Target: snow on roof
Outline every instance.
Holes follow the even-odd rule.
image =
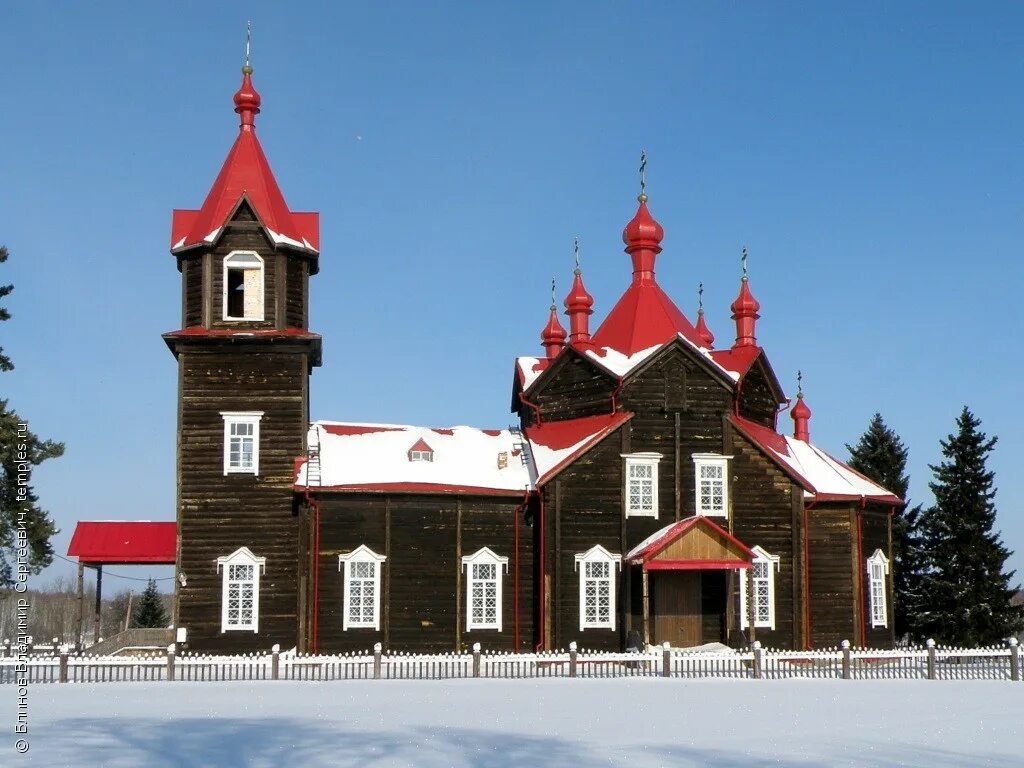
[[[630,419],[633,414],[626,412],[578,418],[564,421],[546,422],[526,428],[534,470],[535,486],[543,485],[567,464]]]
[[[295,486],[301,488],[428,493],[484,492],[490,494],[521,495],[531,487],[530,472],[522,457],[523,437],[509,430],[483,430],[465,426],[434,428],[404,425],[317,421],[311,425],[308,437],[310,446],[319,445],[320,483],[307,486],[307,461],[299,460]],[[433,452],[432,461],[410,461],[409,451],[421,441],[427,443]]]
[[[901,499],[815,446],[793,437],[781,435],[770,429],[732,414],[729,420],[808,491],[822,500],[871,499],[888,503],[901,503]]]
[[[526,356],[516,357],[516,369],[521,385],[523,391],[525,392],[548,366],[550,362],[547,358],[542,358]]]

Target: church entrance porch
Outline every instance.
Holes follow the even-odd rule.
[[[697,516],[669,525],[653,534],[627,554],[626,560],[630,567],[627,577],[630,583],[630,597],[637,596],[641,606],[639,630],[645,645],[667,643],[675,647],[690,647],[712,642],[726,642],[729,634],[732,574],[735,569],[750,573],[754,553],[744,544],[706,517]]]

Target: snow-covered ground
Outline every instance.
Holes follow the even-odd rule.
[[[1024,685],[1007,682],[865,681],[690,681],[635,679],[276,682],[202,683],[131,683],[36,685],[30,688],[30,751],[22,756],[13,755],[13,734],[2,747],[1,765],[148,768],[371,766],[516,768],[675,767],[764,768],[768,766],[913,766],[923,768],[958,766],[1022,766]]]

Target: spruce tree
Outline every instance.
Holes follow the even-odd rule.
[[[1010,586],[1014,572],[1003,570],[1010,554],[994,527],[996,519],[994,475],[987,467],[987,460],[997,441],[980,431],[981,423],[965,405],[956,423],[956,431],[941,442],[943,462],[930,466],[936,480],[929,485],[936,502],[921,515],[921,544],[930,559],[921,583],[920,604],[914,618],[916,636],[924,638],[930,637],[943,644],[968,647],[1000,643],[1024,626],[1024,609],[1011,603],[1016,588]]]
[[[150,579],[138,602],[133,615],[133,626],[143,628],[163,628],[168,626],[169,620],[164,606],[163,599],[157,588],[155,580]]]
[[[28,429],[28,423],[9,407],[7,400],[0,400],[0,591],[10,589],[20,577],[38,573],[52,562],[53,552],[49,539],[58,531],[47,512],[38,506],[38,499],[30,483],[33,468],[44,460],[62,455],[64,448],[63,444],[40,439]],[[0,346],[0,371],[11,371],[15,366]],[[13,285],[0,285],[0,300],[12,293]],[[24,545],[27,551],[27,562],[18,563],[17,551]],[[0,306],[0,322],[9,320],[11,316],[6,307]],[[0,245],[0,264],[7,262],[8,250]]]
[[[908,450],[897,433],[887,426],[880,414],[876,412],[856,446],[845,445],[850,454],[849,464],[854,469],[906,501],[909,487],[909,477],[906,471]],[[917,522],[921,508],[904,506],[895,512],[892,521],[892,544],[895,630],[896,638],[902,638],[910,633],[911,625],[909,613],[914,602],[913,595],[919,593],[920,578],[925,564],[918,538]]]

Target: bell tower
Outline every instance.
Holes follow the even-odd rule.
[[[182,277],[182,319],[180,329],[162,336],[178,363],[177,474],[178,549],[175,610],[176,627],[186,629],[189,649],[239,651],[298,644],[301,584],[306,577],[299,567],[299,522],[293,511],[293,459],[304,453],[309,416],[308,375],[320,362],[320,336],[308,330],[308,278],[319,270],[319,214],[292,211],[286,203],[255,132],[261,103],[247,59],[233,106],[239,117],[239,132],[200,209],[173,211],[171,249]]]

